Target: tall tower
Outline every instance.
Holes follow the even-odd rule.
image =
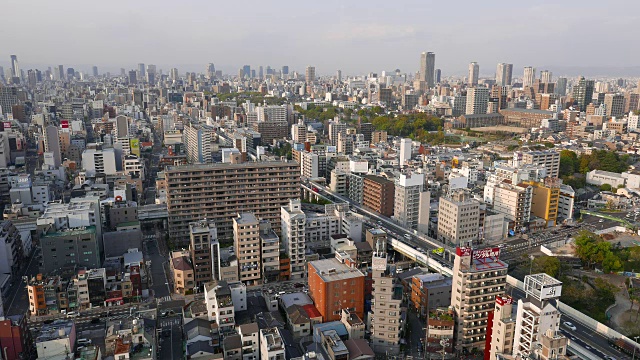
[[[476,86],[478,83],[479,71],[479,64],[476,62],[472,62],[469,64],[468,81],[468,85],[471,87]]]
[[[512,74],[513,64],[499,63],[496,70],[496,85],[503,86],[511,85],[512,79]]]
[[[441,69],[436,69],[435,71],[434,80],[436,84],[437,84],[441,82]]]
[[[305,72],[305,80],[307,84],[314,84],[316,80],[316,76],[315,67],[309,66],[307,66]]]
[[[434,85],[435,60],[435,53],[431,52],[424,52],[421,54],[420,69],[420,80],[425,81],[428,88],[432,88]]]
[[[93,66],[92,69],[92,73],[93,77],[98,77],[99,73],[98,72],[98,68],[97,66]]]
[[[552,81],[552,72],[551,72],[547,70],[544,70],[540,72],[541,79],[541,83],[545,84],[553,82]]]
[[[523,83],[523,88],[534,86],[533,85],[535,77],[535,68],[531,67],[532,66],[528,66],[524,68]]]
[[[489,89],[482,87],[473,87],[468,89],[466,99],[466,108],[465,115],[476,114],[486,114],[489,98]]]
[[[215,67],[213,63],[209,63],[207,66],[206,73],[208,78],[210,79],[215,77]]]
[[[337,70],[336,77],[337,77],[337,81],[340,82],[342,81],[342,72],[341,70]]]
[[[12,55],[10,56],[11,60],[11,73],[12,77],[20,77],[20,71],[17,55]]]
[[[138,66],[138,73],[137,75],[140,80],[144,79],[146,74],[145,69],[145,64],[143,63],[139,63]]]
[[[594,80],[587,80],[583,77],[581,77],[577,84],[573,88],[573,97],[579,107],[580,111],[585,111],[587,106],[592,100],[594,88]]]

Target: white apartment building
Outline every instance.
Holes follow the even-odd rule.
[[[450,197],[441,197],[439,202],[438,215],[438,240],[446,244],[468,246],[472,245],[474,241],[478,240],[480,220],[479,201],[471,199],[466,191],[458,191],[453,193]]]
[[[485,346],[489,312],[493,312],[495,297],[505,293],[508,264],[499,260],[500,248],[490,248],[475,250],[469,247],[457,247],[453,271],[453,284],[451,304],[456,316],[456,329],[454,333],[455,348],[484,350]]]
[[[493,210],[506,215],[507,219],[513,222],[513,228],[518,231],[530,221],[531,205],[533,190],[531,186],[521,183],[517,185],[503,182],[495,186],[494,191]]]
[[[328,244],[330,240],[331,235],[340,234],[345,234],[357,243],[362,239],[363,224],[362,219],[352,214],[349,210],[348,204],[343,203],[339,204],[333,204],[325,205],[325,213],[309,212],[305,214],[306,220],[304,232],[307,244],[319,243]]]
[[[486,114],[487,112],[490,93],[489,89],[484,87],[472,87],[467,90],[465,115],[476,114]]]
[[[260,340],[259,338],[260,346],[260,359],[277,360],[285,360],[285,350],[284,343],[280,334],[280,328],[276,327],[271,327],[273,328],[260,329]]]
[[[260,240],[259,231],[259,222],[255,216],[251,213],[242,213],[233,219],[233,230],[235,251],[238,261],[239,280],[248,285],[255,285],[262,282],[261,272],[262,268],[261,263]]]
[[[575,192],[571,186],[565,185],[564,184],[560,186],[560,192],[558,202],[558,213],[557,217],[560,219],[572,219],[574,214]]]
[[[113,148],[102,149],[102,150],[89,148],[83,151],[82,156],[82,166],[85,170],[88,176],[93,176],[97,173],[103,173],[107,175],[113,175],[117,172],[116,165],[115,153]]]
[[[336,169],[332,169],[330,176],[330,184],[329,186],[331,191],[341,196],[347,196],[347,173],[344,171]]]
[[[305,151],[300,154],[301,156],[301,176],[308,179],[315,178],[319,177],[319,158],[318,154],[310,152]]]
[[[428,203],[424,204],[424,202],[428,197],[424,197],[424,174],[419,174],[415,173],[409,175],[403,174],[395,181],[394,213],[393,218],[404,227],[408,229],[417,229],[420,221],[420,209],[425,206],[428,208]]]
[[[640,127],[639,123],[640,115],[636,115],[632,112],[630,112],[628,116],[628,120],[627,125],[628,132],[632,132],[632,131],[637,129]]]
[[[548,275],[544,273],[525,276],[525,285],[526,299],[518,301],[513,348],[512,356],[523,358],[529,357],[547,359],[556,359],[560,356],[566,354],[567,339],[560,334],[560,321],[561,315],[556,306],[561,294],[563,283]],[[564,341],[558,341],[545,356],[543,339],[545,335],[552,338],[561,335]]]
[[[218,326],[219,333],[229,333],[235,330],[235,311],[229,286],[225,281],[213,281],[204,285],[205,301],[207,312],[208,320]]]
[[[123,158],[123,171],[125,175],[129,175],[135,178],[139,178],[144,182],[145,176],[144,165],[137,156],[133,155],[128,155]]]
[[[259,336],[259,328],[256,322],[247,324],[240,325],[238,331],[241,339],[242,349],[242,360],[257,360],[261,359],[260,357]]]
[[[297,279],[304,278],[306,273],[305,251],[306,215],[301,209],[301,203],[299,199],[291,199],[288,205],[281,207],[281,233],[283,246],[290,260],[290,279]]]
[[[515,329],[516,314],[512,313],[514,309],[513,305],[514,301],[512,297],[508,295],[496,295],[492,330],[490,352],[490,360],[498,360],[498,356],[500,356],[513,353],[513,344]]]
[[[389,270],[387,266],[387,259],[385,253],[374,253],[372,260],[372,283],[374,289],[372,293],[371,326],[371,345],[375,353],[382,354],[386,356],[394,356],[399,354],[400,348],[400,331],[402,327],[402,320],[401,305],[403,292],[401,286],[396,286],[395,277]]]
[[[401,167],[406,165],[409,160],[411,160],[412,150],[412,140],[408,138],[404,138],[400,140],[400,148],[398,153],[399,159],[399,164]]]

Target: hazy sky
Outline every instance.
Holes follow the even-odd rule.
[[[180,71],[193,70],[203,71],[206,63],[213,62],[218,69],[234,73],[244,64],[280,67],[288,64],[291,70],[304,71],[305,65],[315,65],[317,74],[331,74],[341,68],[345,74],[376,72],[398,68],[405,72],[417,72],[421,51],[436,52],[436,68],[442,68],[443,75],[466,73],[469,61],[478,61],[481,75],[494,74],[497,61],[515,63],[514,76],[521,76],[522,66],[532,65],[540,69],[546,66],[556,74],[553,67],[627,67],[639,65],[640,1],[630,0],[480,1],[475,0],[435,1],[418,0],[402,1],[377,0],[355,1],[239,1],[187,0],[177,1],[115,0],[100,2],[72,0],[2,0],[0,28],[0,65],[8,66],[10,54],[17,54],[22,69],[62,64],[86,71],[94,64],[102,70],[133,69],[139,62],[155,64],[165,70],[176,65]]]

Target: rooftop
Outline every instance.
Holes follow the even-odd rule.
[[[65,338],[69,337],[74,329],[74,322],[71,320],[64,320],[56,320],[50,324],[44,324],[40,327],[40,331],[37,335],[35,339],[36,343],[54,340]]]
[[[81,227],[68,229],[64,229],[59,231],[54,232],[50,232],[43,235],[45,237],[57,237],[73,235],[90,234],[95,234],[96,230],[95,226],[89,226],[87,227]]]
[[[310,262],[309,265],[313,267],[320,278],[325,282],[329,282],[364,277],[364,274],[359,270],[344,264],[335,259],[324,259]]]
[[[234,221],[240,225],[253,224],[259,223],[257,219],[253,213],[240,213],[242,214],[238,214],[238,216],[234,218]]]
[[[187,171],[201,171],[221,169],[232,169],[236,168],[257,167],[267,167],[285,165],[297,165],[297,162],[291,160],[289,161],[275,161],[253,162],[248,162],[236,164],[226,163],[200,164],[193,165],[171,166],[167,167],[165,172],[166,174],[186,172]]]
[[[173,268],[182,271],[186,271],[193,270],[193,268],[190,263],[187,257],[183,256],[179,257],[172,258]]]

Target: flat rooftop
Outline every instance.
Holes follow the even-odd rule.
[[[335,259],[316,260],[309,263],[316,271],[318,275],[325,282],[330,282],[355,278],[364,277],[364,274],[359,270],[348,266]]]

